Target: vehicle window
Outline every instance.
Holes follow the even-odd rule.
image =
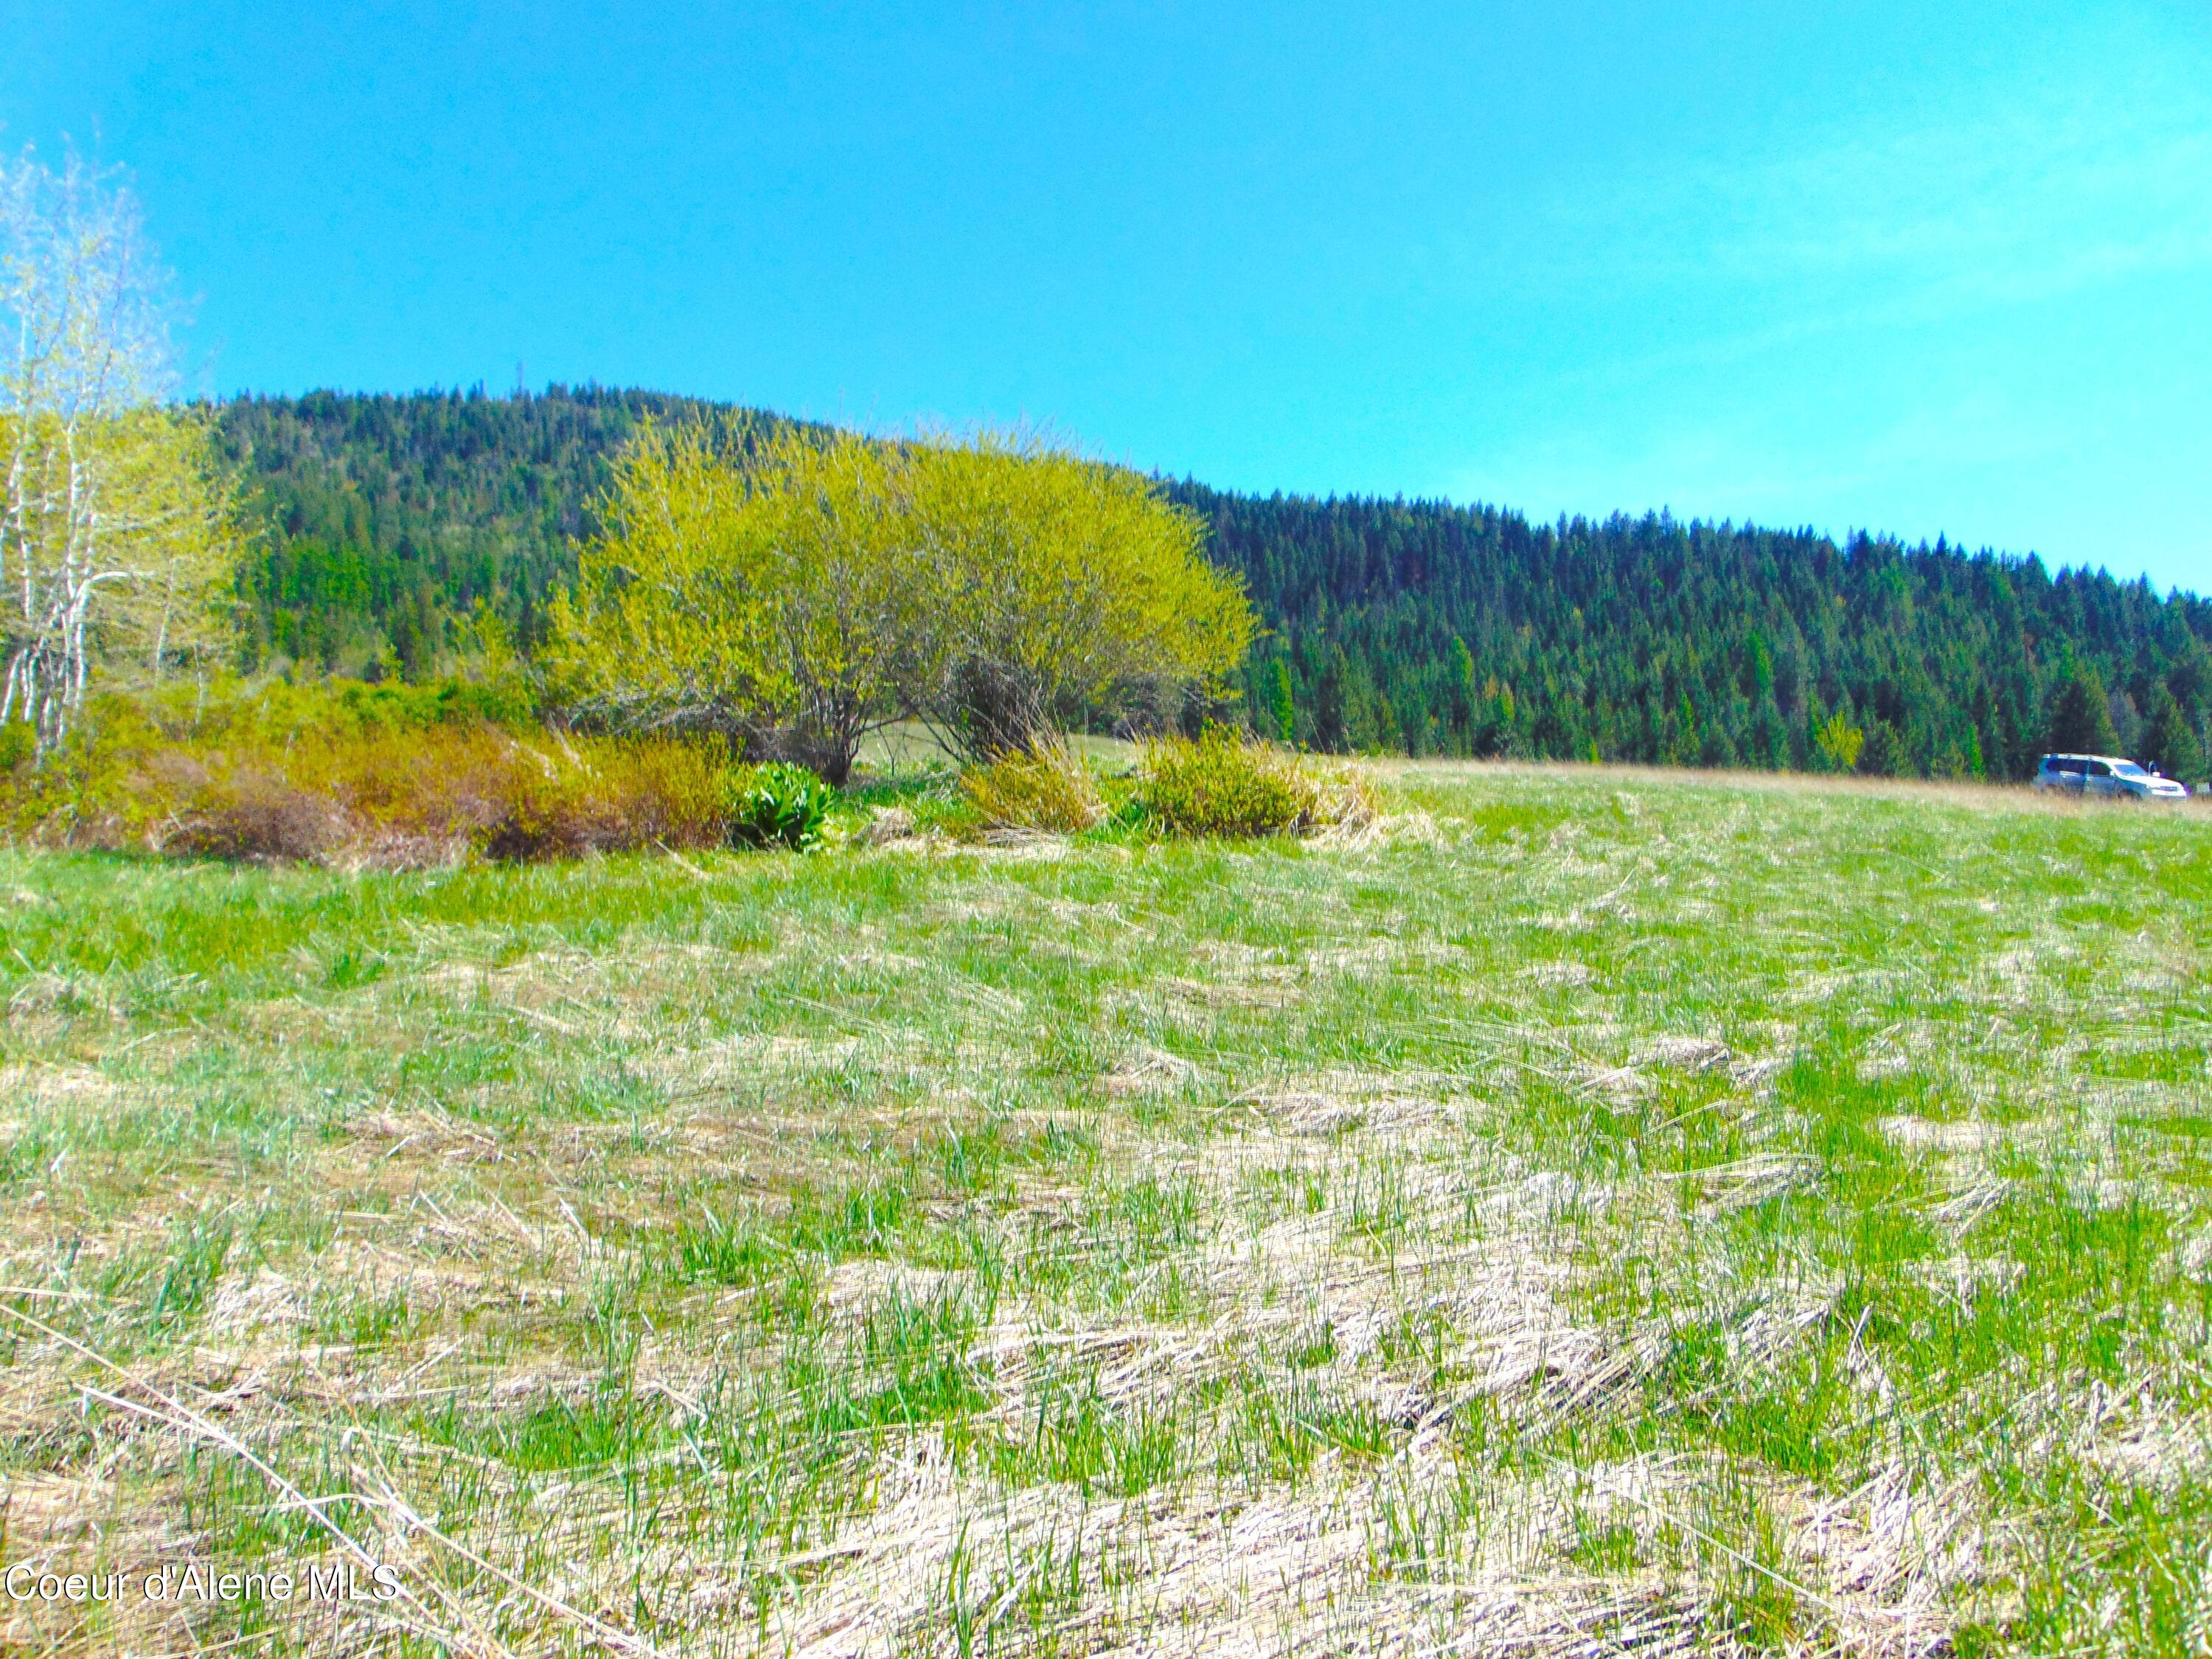
[[[2117,775],[2125,777],[2135,778],[2142,778],[2149,775],[2142,768],[2131,761],[2118,763],[2113,769]]]
[[[2057,769],[2063,773],[2072,775],[2081,775],[2084,770],[2084,763],[2077,759],[2067,758],[2057,762]]]
[[[2112,775],[2111,769],[2102,761],[2091,761],[2086,763],[2088,775],[2100,777]]]

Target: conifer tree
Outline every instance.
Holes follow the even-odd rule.
[[[1272,735],[1284,744],[1291,744],[1294,736],[1295,707],[1291,679],[1287,664],[1281,657],[1273,659],[1268,685],[1268,707],[1274,729]]]
[[[2167,776],[2195,781],[2204,777],[2205,758],[2196,732],[2192,731],[2179,703],[2171,692],[2161,686],[2156,695],[2144,739],[2142,758]]]
[[[2051,703],[2046,746],[2052,751],[2064,753],[2113,754],[2119,747],[2103,684],[2093,669],[2079,665],[2056,687]]]

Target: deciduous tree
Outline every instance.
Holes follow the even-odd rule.
[[[0,165],[0,629],[4,629],[5,678],[0,688],[0,719],[28,720],[42,753],[64,737],[95,679],[156,679],[224,642],[227,598],[240,545],[233,494],[205,416],[163,406],[169,372],[163,277],[142,234],[135,200],[112,179],[73,157],[58,175],[27,155]]]
[[[902,677],[908,703],[950,749],[975,759],[1026,750],[1034,740],[1123,696],[1211,682],[1241,662],[1254,635],[1253,615],[1240,581],[1214,568],[1204,556],[1204,526],[1193,514],[1170,505],[1139,474],[1078,456],[1032,434],[980,432],[957,438],[938,434],[904,446],[902,464],[913,555],[928,592]]]
[[[1241,662],[1253,625],[1240,586],[1205,562],[1194,520],[1159,500],[1146,480],[1022,436],[981,435],[897,442],[790,428],[739,443],[726,428],[648,428],[622,457],[604,507],[606,531],[584,550],[576,592],[556,604],[547,661],[559,695],[580,714],[620,727],[719,730],[753,751],[795,757],[841,781],[867,730],[902,715],[922,719],[949,748],[975,759],[1027,750],[1085,710],[1212,680]]]
[[[1814,732],[1814,750],[1823,763],[1823,769],[1848,773],[1856,768],[1867,739],[1864,730],[1851,724],[1844,711],[1838,709]]]
[[[701,729],[726,735],[751,754],[799,759],[842,783],[861,738],[899,710],[892,671],[905,655],[917,594],[902,538],[896,455],[854,434],[783,428],[762,435],[726,423],[649,424],[622,454],[603,505],[605,530],[583,550],[576,592],[555,601],[546,659],[557,696],[583,714],[619,729]]]

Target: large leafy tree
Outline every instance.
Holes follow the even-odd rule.
[[[927,720],[950,748],[978,757],[1026,746],[1057,723],[1127,696],[1206,682],[1237,665],[1253,626],[1239,586],[1205,562],[1195,522],[1158,499],[1145,480],[1025,438],[987,434],[891,444],[849,433],[784,428],[763,434],[712,424],[648,427],[622,456],[601,510],[605,529],[584,549],[576,592],[555,602],[546,659],[556,695],[582,716],[618,727],[705,729],[726,734],[749,752],[797,757],[840,781],[869,729],[904,715]]]
[[[908,657],[918,594],[906,548],[896,454],[852,433],[781,428],[766,433],[719,422],[647,426],[620,457],[601,509],[605,528],[584,549],[576,592],[555,599],[547,658],[556,694],[585,716],[618,728],[705,730],[726,735],[750,752],[799,759],[841,782],[862,737],[899,711],[895,668]]]
[[[96,681],[155,680],[221,646],[228,630],[225,603],[240,548],[232,493],[206,416],[167,406],[169,375],[164,285],[129,191],[74,156],[58,174],[28,156],[0,164],[0,620],[5,658],[0,719],[28,721],[42,753],[64,738]]]
[[[1133,701],[1156,710],[1237,667],[1251,642],[1255,623],[1241,583],[1207,562],[1201,521],[1165,501],[1142,476],[1078,456],[1029,434],[981,433],[962,439],[933,438],[903,447],[900,465],[914,568],[926,594],[902,674],[903,701],[953,751],[980,759],[1017,750],[1092,711]]]
[[[724,423],[646,426],[616,461],[613,481],[600,504],[604,529],[582,549],[575,592],[555,598],[545,661],[555,696],[589,720],[619,729],[672,729],[712,732],[742,739],[787,714],[793,692],[775,647],[773,548],[757,509],[752,485],[732,448],[737,435]]]

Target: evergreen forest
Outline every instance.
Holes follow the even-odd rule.
[[[2128,752],[2195,781],[2206,775],[2212,727],[2212,601],[2086,569],[2049,570],[2036,556],[1647,516],[1534,523],[1505,508],[1425,501],[1245,495],[1164,480],[1163,491],[1206,521],[1212,557],[1244,579],[1265,631],[1242,673],[1242,714],[1261,732],[1327,751],[1547,757],[2021,780],[2047,747]],[[479,644],[488,623],[527,650],[539,635],[547,597],[571,581],[614,455],[644,421],[719,414],[760,428],[781,417],[653,392],[561,386],[505,398],[470,392],[238,398],[218,410],[225,446],[247,475],[258,535],[242,590],[247,667],[414,679],[443,672]]]

